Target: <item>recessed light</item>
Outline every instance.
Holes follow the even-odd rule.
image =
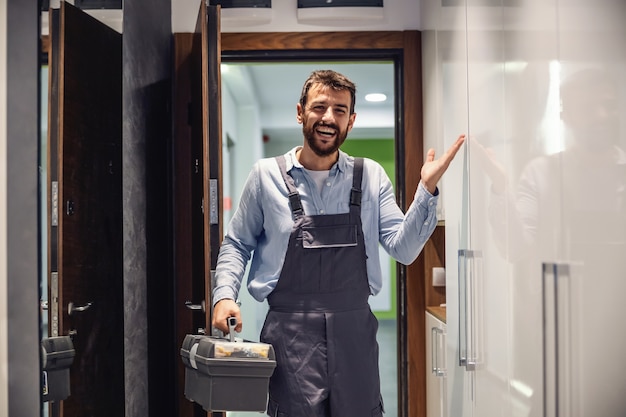
[[[365,96],[365,100],[371,102],[381,102],[386,101],[387,97],[385,94],[379,93],[370,93]]]

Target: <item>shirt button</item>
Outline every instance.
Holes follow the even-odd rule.
[[[320,214],[324,214],[324,210],[322,210],[324,209],[320,210]]]
[[[428,221],[425,221],[424,224],[425,225],[427,226],[429,223]]]
[[[430,203],[429,201],[429,205],[432,206],[433,204],[432,200]]]
[[[330,184],[332,183],[328,182],[327,181],[326,186],[330,187],[332,185]]]

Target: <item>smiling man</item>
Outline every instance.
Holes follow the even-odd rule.
[[[436,160],[434,150],[429,150],[414,199],[405,215],[397,205],[391,182],[382,167],[373,160],[352,157],[339,150],[355,122],[355,84],[344,76],[331,70],[314,71],[305,82],[297,109],[297,120],[303,127],[304,144],[279,157],[262,159],[255,164],[247,180],[237,209],[231,221],[219,253],[213,297],[213,327],[228,333],[227,318],[234,315],[238,320],[236,331],[241,331],[242,322],[239,308],[236,302],[248,260],[252,259],[247,283],[249,292],[258,301],[267,300],[270,307],[259,339],[274,346],[277,366],[270,380],[268,414],[273,417],[348,417],[381,416],[383,412],[378,365],[377,322],[369,307],[368,297],[378,293],[382,285],[382,276],[378,253],[378,243],[399,262],[409,264],[415,260],[436,226],[437,183],[464,142],[463,134],[442,157]]]

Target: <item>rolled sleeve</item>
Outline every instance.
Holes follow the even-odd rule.
[[[436,210],[438,198],[438,191],[432,196],[420,182],[415,192],[413,201],[404,215],[397,205],[381,205],[381,219],[387,219],[386,223],[381,223],[380,242],[390,255],[399,262],[407,265],[413,262],[417,257],[436,226]]]
[[[437,223],[436,209],[438,200],[439,192],[437,188],[434,194],[430,193],[420,181],[414,196],[414,201],[412,205],[416,207],[416,210],[412,210],[411,206],[406,216],[415,216],[415,227],[416,225],[418,235],[426,240],[431,236]]]

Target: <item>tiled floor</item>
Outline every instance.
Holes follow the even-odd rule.
[[[397,417],[397,343],[396,320],[385,320],[379,322],[378,340],[380,351],[380,360],[381,390],[385,407],[385,417]],[[229,412],[226,417],[248,417],[265,415],[257,412],[250,412],[246,413],[238,412]]]
[[[381,390],[385,407],[385,417],[397,417],[398,404],[397,397],[397,341],[396,320],[379,321],[378,341],[380,350],[380,357],[379,362],[381,381]]]

